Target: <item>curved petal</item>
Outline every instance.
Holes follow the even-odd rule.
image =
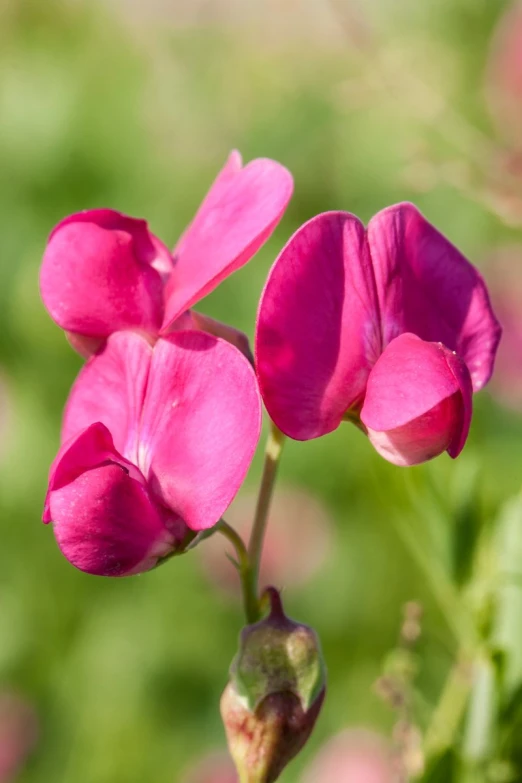
[[[47,497],[45,501],[43,517],[44,524],[52,521],[50,514],[49,503],[50,492],[61,488],[72,481],[83,472],[99,465],[109,460],[122,465],[130,472],[134,469],[137,479],[140,472],[126,460],[116,451],[111,434],[101,422],[95,422],[66,441],[60,449],[50,468]]]
[[[368,254],[366,250],[364,226],[350,213],[328,212],[317,216],[302,226],[292,237],[280,254],[271,270],[261,298],[257,321],[255,354],[261,392],[269,414],[280,429],[292,438],[304,440],[320,436],[337,428],[346,410],[362,401],[368,372],[380,353],[379,321]]]
[[[50,514],[56,539],[63,554],[71,563],[81,570],[91,574],[109,576],[121,576],[148,570],[156,565],[157,561],[174,549],[177,543],[175,537],[166,526],[160,509],[150,498],[146,486],[130,476],[120,464],[106,462],[82,473],[69,483],[50,492],[49,499]]]
[[[185,310],[212,291],[223,279],[241,267],[253,256],[269,237],[280,220],[292,194],[293,180],[288,170],[277,162],[267,159],[255,159],[242,168],[239,154],[234,152],[211,188],[195,217],[175,249],[175,268],[167,283],[165,313],[163,331]]]
[[[171,267],[170,254],[148,231],[146,222],[128,217],[112,210],[90,210],[66,217],[51,233],[44,255],[40,275],[40,287],[43,300],[53,319],[65,330],[90,337],[102,338],[119,329],[138,327],[157,334],[163,315],[163,286],[161,272]]]
[[[154,349],[141,426],[139,466],[159,498],[193,530],[207,529],[217,522],[232,500],[246,475],[259,438],[261,419],[260,397],[252,368],[240,352],[228,343],[202,332],[186,331],[172,334],[158,341]]]
[[[470,376],[465,363],[454,353],[439,343],[428,343],[407,332],[393,340],[385,350],[370,373],[361,419],[367,430],[371,442],[382,456],[397,465],[413,465],[427,460],[447,450],[451,457],[457,457],[464,445],[469,431],[472,408],[472,388]]]
[[[65,441],[95,422],[101,422],[110,430],[116,448],[132,462],[137,463],[138,430],[152,354],[152,348],[144,337],[134,332],[119,332],[110,336],[101,352],[92,357],[81,370],[72,388],[66,405],[62,429],[62,441]]]
[[[378,294],[384,347],[401,332],[413,332],[426,341],[439,341],[459,355],[467,363],[475,392],[483,387],[491,376],[501,330],[492,310],[486,286],[479,273],[450,242],[431,225],[412,204],[403,203],[393,206],[378,213],[368,224],[368,239]]]

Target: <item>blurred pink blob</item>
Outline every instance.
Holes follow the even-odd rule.
[[[400,778],[396,761],[389,746],[381,736],[372,732],[359,729],[357,730],[346,730],[329,741],[320,751],[306,771],[302,779],[302,783],[399,783]]]
[[[5,692],[0,695],[0,783],[8,783],[14,781],[37,742],[39,733],[37,717],[31,704],[14,692]]]
[[[269,517],[260,572],[261,585],[273,584],[280,587],[301,585],[310,580],[323,564],[331,548],[332,540],[332,521],[327,509],[318,498],[303,488],[291,487],[282,487],[274,497]],[[232,548],[223,536],[215,535],[198,549],[206,573],[212,581],[228,593],[239,593],[239,582],[235,569],[226,556],[227,551],[233,556]],[[247,543],[256,505],[256,493],[248,490],[239,494],[226,513],[226,521],[240,533]]]
[[[496,359],[495,370],[490,389],[491,394],[500,402],[510,408],[522,413],[522,312],[520,304],[522,300],[522,245],[511,245],[495,250],[487,263],[486,273],[494,306],[503,328],[503,333]]]
[[[182,778],[182,783],[238,783],[238,778],[233,764],[228,754],[220,752],[215,752],[207,755],[192,768],[188,772],[186,776]]]
[[[492,38],[489,56],[486,68],[486,98],[491,115],[502,135],[517,145],[522,145],[522,2],[518,1],[509,5],[500,19]]]

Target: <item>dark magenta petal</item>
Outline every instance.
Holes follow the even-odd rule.
[[[231,502],[246,475],[259,438],[261,419],[261,404],[254,372],[245,357],[232,345],[203,332],[181,331],[158,340],[154,349],[141,425],[139,466],[156,496],[193,530],[202,530],[215,524]]]
[[[317,437],[333,430],[339,425],[346,410],[362,400],[369,371],[381,351],[378,313],[369,258],[366,251],[364,227],[355,216],[343,212],[332,212],[319,215],[303,225],[293,236],[280,254],[271,270],[260,302],[256,334],[256,364],[262,395],[269,414],[283,432],[293,438],[301,440]]]
[[[134,332],[119,332],[109,337],[103,349],[89,360],[80,372],[72,388],[66,405],[62,430],[62,442],[67,440],[95,422],[101,422],[110,430],[116,449],[133,462],[137,464],[138,432],[152,353],[152,348],[144,337]]]
[[[166,309],[163,326],[164,331],[168,330],[170,324],[186,310],[209,293],[226,277],[248,262],[269,237],[280,220],[291,197],[293,188],[292,176],[286,168],[274,161],[267,159],[255,159],[242,168],[240,153],[233,152],[211,188],[192,222],[180,240],[175,250],[175,267],[166,287]]]
[[[177,542],[175,536],[166,526],[160,509],[150,498],[146,486],[128,474],[123,466],[113,463],[106,463],[82,473],[71,482],[51,492],[49,497],[50,513],[57,542],[64,556],[79,569],[91,574],[107,576],[122,576],[147,570],[155,566],[157,561],[175,548]]]
[[[501,330],[492,310],[486,286],[479,273],[450,242],[431,225],[412,204],[403,203],[393,206],[378,213],[370,222],[368,228],[368,240],[376,283],[384,347],[402,332],[413,332],[426,341],[441,342],[464,360],[470,372],[474,391],[481,389],[490,378]]]
[[[428,343],[407,332],[393,340],[385,350],[370,373],[361,419],[367,429],[370,440],[382,456],[397,465],[411,465],[423,462],[447,450],[452,457],[456,457],[464,446],[469,430],[472,408],[472,389],[470,376],[465,363],[455,354],[440,343]]]
[[[167,275],[172,266],[169,252],[148,230],[146,222],[126,216],[112,210],[90,210],[66,217],[52,232],[44,254],[40,275],[40,287],[43,300],[53,319],[64,329],[70,332],[89,337],[103,338],[115,331],[134,327],[157,333],[163,317],[163,288],[162,275]]]

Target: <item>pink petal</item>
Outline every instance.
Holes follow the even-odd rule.
[[[192,222],[182,237],[175,251],[175,267],[166,287],[166,309],[163,324],[163,331],[185,310],[212,291],[222,280],[245,264],[267,240],[282,217],[293,190],[293,180],[288,170],[278,163],[268,159],[255,159],[242,168],[240,155],[234,151],[214,183]]]
[[[452,457],[458,456],[467,438],[471,419],[472,403],[472,389],[470,376],[465,363],[455,354],[439,343],[427,343],[412,334],[406,333],[393,340],[385,350],[370,373],[361,419],[367,429],[370,440],[380,454],[396,465],[413,465],[427,460],[447,450]]]
[[[261,419],[260,399],[253,370],[240,352],[228,343],[201,332],[187,331],[175,333],[159,340],[154,349],[141,427],[141,448],[139,466],[159,498],[193,530],[205,529],[215,524],[233,499],[247,472],[259,438]]]
[[[381,350],[378,313],[375,301],[371,268],[365,246],[364,226],[350,213],[331,212],[319,215],[302,226],[289,241],[272,267],[261,299],[256,330],[256,362],[261,391],[269,414],[281,430],[292,438],[303,440],[320,436],[337,428],[346,410],[362,400],[368,373]]]
[[[43,520],[46,524],[52,521],[49,504],[50,494],[54,491],[60,489],[70,483],[85,471],[109,461],[123,466],[130,475],[144,483],[144,479],[136,467],[116,451],[111,434],[101,422],[96,422],[77,433],[63,444],[51,466],[49,475],[48,490],[44,508]]]
[[[150,499],[146,486],[130,476],[121,465],[114,463],[105,463],[81,474],[70,483],[50,493],[50,513],[57,542],[64,556],[74,565],[81,570],[94,575],[121,576],[148,570],[156,565],[157,561],[175,548],[176,540],[165,525],[160,508]]]
[[[95,422],[101,422],[110,430],[116,448],[132,462],[137,463],[138,430],[152,355],[152,348],[144,337],[134,332],[119,332],[110,336],[101,352],[92,357],[81,370],[71,390],[65,411],[62,432],[62,441],[67,440]]]
[[[177,547],[186,529],[180,521],[172,518],[150,498],[144,478],[137,468],[125,459],[115,450],[110,433],[102,423],[95,423],[65,444],[57,456],[51,469],[44,521],[51,521],[59,547],[67,559],[79,569],[95,575],[120,576],[151,569],[164,556]]]
[[[377,288],[384,345],[403,332],[413,332],[426,341],[439,341],[459,355],[467,363],[475,392],[486,384],[492,373],[496,349],[500,338],[501,329],[493,313],[485,284],[478,272],[451,243],[430,224],[412,204],[403,203],[393,206],[378,213],[370,222],[368,228],[368,239]]]
[[[43,300],[53,319],[65,330],[89,337],[102,338],[119,329],[139,327],[156,334],[160,326],[163,315],[163,292],[162,273],[167,274],[171,267],[170,254],[158,240],[150,234],[145,221],[131,218],[111,210],[90,210],[69,216],[53,230],[45,251],[40,276],[40,287]]]

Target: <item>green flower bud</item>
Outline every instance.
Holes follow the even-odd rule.
[[[225,726],[230,751],[235,763],[241,783],[274,783],[288,763],[302,748],[310,735],[321,708],[325,693],[326,674],[318,638],[314,630],[305,625],[294,622],[285,616],[279,593],[272,587],[266,591],[271,603],[271,611],[265,619],[243,629],[240,639],[240,648],[231,666],[230,680],[221,699],[221,712]]]

